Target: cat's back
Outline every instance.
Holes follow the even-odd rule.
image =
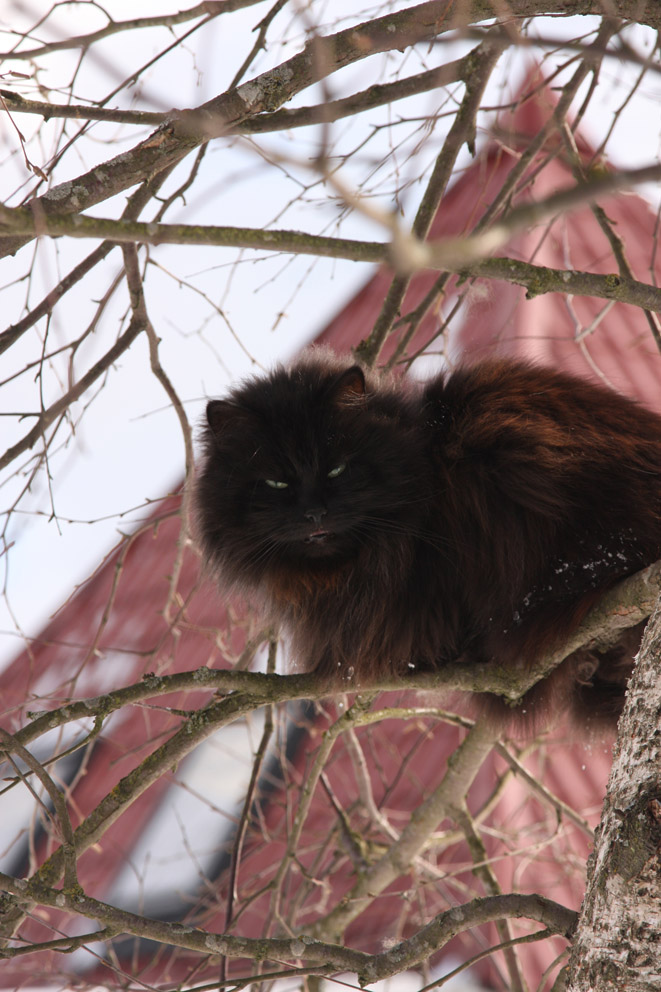
[[[459,455],[476,454],[482,451],[517,450],[522,457],[534,454],[544,466],[574,461],[579,455],[594,464],[600,458],[616,457],[650,463],[646,466],[661,470],[661,417],[638,403],[603,385],[543,366],[508,360],[490,360],[457,368],[430,381],[424,391],[426,408],[440,427],[439,437],[447,440],[447,450]]]

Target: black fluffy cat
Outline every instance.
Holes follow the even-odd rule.
[[[661,418],[611,391],[565,374],[513,361],[491,361],[439,375],[424,386],[362,371],[324,352],[314,352],[290,369],[281,368],[236,387],[226,399],[209,402],[204,436],[205,456],[195,495],[204,553],[222,583],[257,596],[292,635],[294,651],[307,668],[358,686],[376,682],[380,676],[437,669],[456,659],[507,664],[536,659],[563,640],[605,590],[621,578],[661,558]],[[640,632],[637,628],[616,648],[602,654],[578,652],[528,695],[522,708],[530,715],[546,707],[578,707],[595,719],[617,717]]]

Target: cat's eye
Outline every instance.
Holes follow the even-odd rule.
[[[346,463],[341,463],[330,471],[328,473],[328,478],[335,478],[341,474],[346,468]]]
[[[284,489],[288,487],[288,483],[281,481],[269,479],[264,480],[268,486],[274,489],[278,489],[279,490]]]

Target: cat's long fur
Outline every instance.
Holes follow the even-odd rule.
[[[209,403],[204,438],[205,455],[195,494],[200,532],[206,558],[223,583],[257,596],[292,635],[293,649],[304,666],[358,685],[377,682],[380,676],[435,669],[458,659],[514,664],[539,657],[567,636],[607,587],[661,557],[661,417],[603,387],[558,372],[513,361],[491,361],[439,375],[424,386],[369,373],[325,353],[313,353],[299,363],[237,386],[226,400]],[[605,655],[577,653],[525,700],[525,711],[579,705],[592,717],[618,713],[640,630]]]

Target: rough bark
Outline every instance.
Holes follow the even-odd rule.
[[[626,706],[620,722],[617,746],[594,851],[589,863],[588,885],[570,962],[567,992],[652,992],[661,989],[661,669],[661,605],[657,607],[647,630],[629,689]]]

